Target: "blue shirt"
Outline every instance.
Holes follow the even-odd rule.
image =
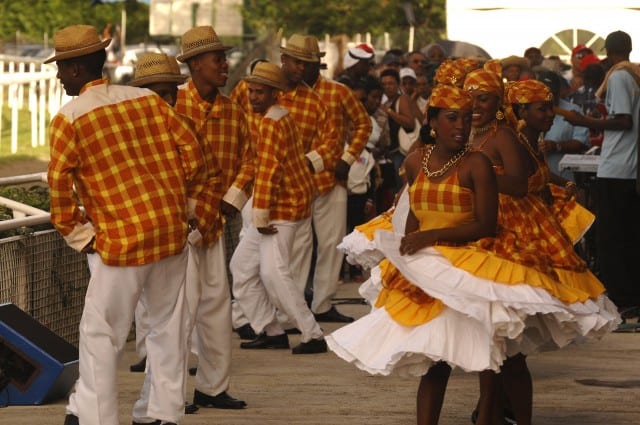
[[[544,139],[555,142],[563,142],[573,140],[579,141],[584,145],[585,151],[589,146],[589,129],[585,127],[574,126],[567,121],[560,115],[556,115],[553,123],[549,131],[545,134]],[[573,173],[567,170],[560,172],[558,165],[564,154],[560,152],[550,152],[546,154],[547,162],[552,173],[559,175],[567,179],[573,180]],[[568,110],[573,110],[582,113],[582,108],[577,105],[560,98],[558,106],[563,109]]]
[[[623,131],[617,130],[605,130],[601,153],[601,161],[596,175],[601,178],[628,179],[635,179],[637,171],[637,143],[639,127],[640,105],[640,88],[630,73],[624,69],[613,72],[609,78],[605,98],[605,103],[609,117],[622,114],[632,116],[633,128]]]

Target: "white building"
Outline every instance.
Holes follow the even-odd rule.
[[[583,44],[591,48],[598,56],[604,56],[604,40],[609,33],[618,30],[626,31],[631,37],[634,45],[630,61],[640,62],[640,0],[538,0],[534,1],[516,0],[447,0],[447,39],[470,42],[483,48],[494,58],[502,58],[512,55],[522,56],[526,48],[534,46],[540,48],[545,56],[558,55],[564,60],[568,59],[574,46]]]
[[[153,36],[163,35],[180,36],[194,26],[212,25],[219,36],[243,36],[243,23],[241,14],[242,0],[150,0],[150,24],[149,33]]]

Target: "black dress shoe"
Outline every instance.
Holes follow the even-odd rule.
[[[317,322],[324,322],[345,323],[350,323],[354,321],[354,318],[344,315],[337,311],[337,310],[333,305],[327,312],[316,314],[314,312],[314,316]]]
[[[243,340],[252,340],[256,339],[258,335],[257,335],[249,323],[246,324],[233,330],[239,335],[239,337]]]
[[[139,361],[139,362],[132,365],[130,365],[130,371],[133,372],[144,372],[145,370],[147,357],[145,356],[144,358]]]
[[[64,425],[79,425],[79,420],[77,416],[70,414],[66,414],[65,418]]]
[[[243,409],[248,405],[243,401],[232,397],[225,391],[215,396],[208,395],[201,392],[196,389],[194,392],[193,404],[207,408],[230,409]]]
[[[195,414],[199,409],[199,407],[194,404],[187,402],[185,402],[185,414]]]
[[[273,336],[268,336],[264,333],[261,333],[257,338],[249,342],[241,343],[239,348],[246,349],[286,349],[290,348],[288,338],[286,333],[284,334]]]
[[[326,342],[323,337],[316,339],[312,339],[307,342],[303,342],[298,345],[292,349],[292,354],[310,354],[323,353],[327,352],[327,346]]]

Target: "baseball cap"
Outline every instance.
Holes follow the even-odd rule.
[[[415,72],[412,68],[405,67],[399,70],[399,76],[401,80],[405,77],[410,77],[414,79],[415,80],[417,80],[417,76]]]
[[[580,62],[580,66],[579,66],[581,71],[584,71],[587,66],[591,64],[598,64],[600,63],[600,59],[595,54],[591,53],[583,57]]]
[[[576,54],[577,54],[583,51],[588,51],[589,53],[593,53],[591,49],[585,45],[583,44],[577,44],[572,50],[571,56],[572,58],[576,56]]]
[[[619,30],[611,33],[606,37],[605,42],[604,49],[606,49],[608,53],[627,53],[631,52],[632,48],[632,44],[631,37],[625,32]]]

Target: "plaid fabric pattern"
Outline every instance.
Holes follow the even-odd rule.
[[[416,178],[414,183],[409,189],[411,206],[414,211],[432,211],[454,213],[462,213],[473,212],[473,193],[470,189],[459,186],[457,173],[455,171],[438,183],[430,183],[424,173],[420,172]]]
[[[508,103],[513,104],[525,104],[543,101],[553,101],[553,95],[548,86],[541,82],[536,80],[524,80],[522,81],[518,81],[505,87],[506,91],[505,95]]]
[[[296,126],[290,113],[278,105],[273,105],[261,120],[259,128],[259,135],[256,141],[256,147],[257,157],[253,196],[253,207],[254,213],[258,210],[269,211],[268,220],[278,220],[296,221],[309,217],[311,210],[311,200],[313,193],[313,182],[306,161]],[[264,223],[253,223],[259,227]]]
[[[106,80],[100,79],[83,86],[80,96],[63,107],[52,120],[50,127],[50,160],[48,173],[52,222],[63,236],[68,236],[84,222],[73,187],[95,229],[95,248],[105,263],[114,266],[126,266],[146,264],[182,252],[186,241],[187,227],[187,191],[185,181],[202,178],[203,159],[195,135],[186,123],[161,99],[145,90],[107,84]]]
[[[493,248],[502,256],[507,256],[522,264],[533,266],[542,271],[549,273],[555,268],[581,272],[586,270],[586,263],[576,254],[570,239],[563,229],[551,210],[537,193],[545,187],[549,177],[549,169],[545,166],[540,166],[534,174],[529,177],[529,194],[522,199],[500,194],[498,223],[503,232],[500,243],[493,244]]]
[[[219,201],[228,191],[232,186],[250,196],[252,178],[253,180],[255,154],[251,143],[246,120],[242,108],[219,92],[213,104],[202,99],[192,81],[188,83],[180,88],[175,108],[177,112],[190,118],[193,122],[201,144],[206,163],[211,174],[221,170],[222,193],[210,193],[202,196],[197,208],[199,221],[201,216],[206,217],[216,217],[200,224],[203,235],[203,246],[210,246],[218,240],[222,231],[222,217],[219,211]],[[214,192],[214,188],[209,188],[210,192]]]
[[[479,69],[469,73],[466,77],[464,84],[464,89],[468,91],[478,91],[496,94],[502,99],[504,92],[503,84],[499,74],[483,69]]]
[[[238,82],[229,95],[229,98],[234,102],[238,104],[246,112],[251,112],[252,110],[251,105],[249,101],[248,90],[248,83],[243,79]]]
[[[281,106],[289,111],[296,125],[304,150],[308,156],[310,152],[315,152],[322,158],[324,170],[313,175],[316,190],[320,195],[328,192],[335,186],[335,167],[343,151],[342,140],[339,135],[331,117],[319,94],[315,92],[302,82],[294,89],[281,95],[278,102]]]
[[[451,109],[464,110],[471,109],[473,102],[471,95],[466,91],[456,86],[452,86],[445,84],[439,84],[433,88],[429,101],[429,106],[437,107],[445,109]]]
[[[333,118],[338,134],[348,145],[347,152],[354,160],[359,157],[367,142],[372,129],[370,118],[363,104],[356,97],[351,89],[344,85],[319,76],[313,88],[319,95]]]

